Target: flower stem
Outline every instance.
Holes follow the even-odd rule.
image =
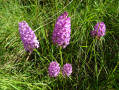
[[[39,55],[37,56],[41,57],[40,53],[36,50],[38,49],[34,49],[34,51]]]
[[[60,49],[59,49],[61,61],[61,66],[63,66],[63,62],[62,53],[62,46],[60,46]]]

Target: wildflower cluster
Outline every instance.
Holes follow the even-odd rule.
[[[68,14],[69,13],[65,12],[59,16],[55,24],[55,27],[53,31],[52,37],[53,43],[59,46],[63,46],[63,48],[67,48],[65,47],[69,44],[71,31],[71,21],[69,16],[68,18]],[[19,33],[22,41],[24,45],[25,50],[28,51],[32,52],[33,50],[34,49],[39,47],[39,41],[38,41],[36,36],[34,32],[29,26],[26,21],[21,21],[23,22],[19,22]],[[105,26],[104,22],[98,22],[95,26],[93,31],[91,31],[91,36],[96,36],[98,38],[105,35],[106,26]],[[48,72],[50,77],[57,77],[60,72],[60,67],[58,63],[54,61],[52,61],[49,66],[48,68]],[[68,63],[63,66],[61,72],[62,70],[62,74],[65,78],[65,76],[70,76],[72,72],[72,65]]]

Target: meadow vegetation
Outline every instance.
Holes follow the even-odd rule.
[[[48,90],[46,89],[55,90],[110,90],[108,89],[115,90],[119,90],[119,0],[0,0],[0,90],[41,90]],[[65,11],[68,12],[68,17],[71,17],[71,39],[69,45],[65,49],[61,49],[52,44],[52,39],[51,39],[55,23],[59,15]],[[26,21],[35,33],[40,43],[40,48],[36,49],[31,53],[24,50],[23,44],[20,38],[18,24],[22,21]],[[48,73],[48,69],[49,63],[53,61],[57,61],[62,68],[61,59],[63,60],[63,64],[70,63],[72,66],[72,72],[71,76],[67,77],[63,77],[61,74],[57,77],[49,77]],[[106,35],[99,40],[94,37],[91,37],[91,31],[94,30],[94,27],[97,22],[104,22],[106,26]]]

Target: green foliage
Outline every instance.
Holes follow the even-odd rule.
[[[54,90],[66,90],[72,89],[76,90],[78,89],[85,90],[87,89],[92,90],[105,90],[107,89],[112,90],[119,89],[119,42],[119,0],[0,0],[0,51],[1,49],[0,56],[0,90],[34,90],[41,89],[45,90],[49,89]],[[54,45],[52,43],[51,37],[57,17],[65,11],[69,13],[67,15],[71,17],[71,37],[70,44],[66,48],[61,50]],[[18,23],[25,20],[34,31],[40,43],[40,48],[36,49],[31,53],[26,52],[23,47],[20,37],[18,27]],[[48,74],[47,69],[51,61],[57,61],[61,65],[67,63],[71,63],[73,67],[73,72],[71,77],[63,78],[61,74],[58,77],[54,78],[49,77]],[[106,34],[100,41],[90,36],[90,33],[96,23],[102,21],[106,24]]]

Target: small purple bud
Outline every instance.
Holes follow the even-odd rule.
[[[65,64],[62,69],[62,74],[65,78],[66,74],[68,76],[70,76],[72,72],[72,65],[68,63],[69,64]]]
[[[91,36],[95,36],[100,37],[105,35],[106,27],[104,23],[105,22],[98,22],[95,26],[93,31],[91,31]]]
[[[60,72],[60,67],[58,63],[54,61],[52,61],[49,66],[48,68],[49,76],[52,77],[57,77]]]

